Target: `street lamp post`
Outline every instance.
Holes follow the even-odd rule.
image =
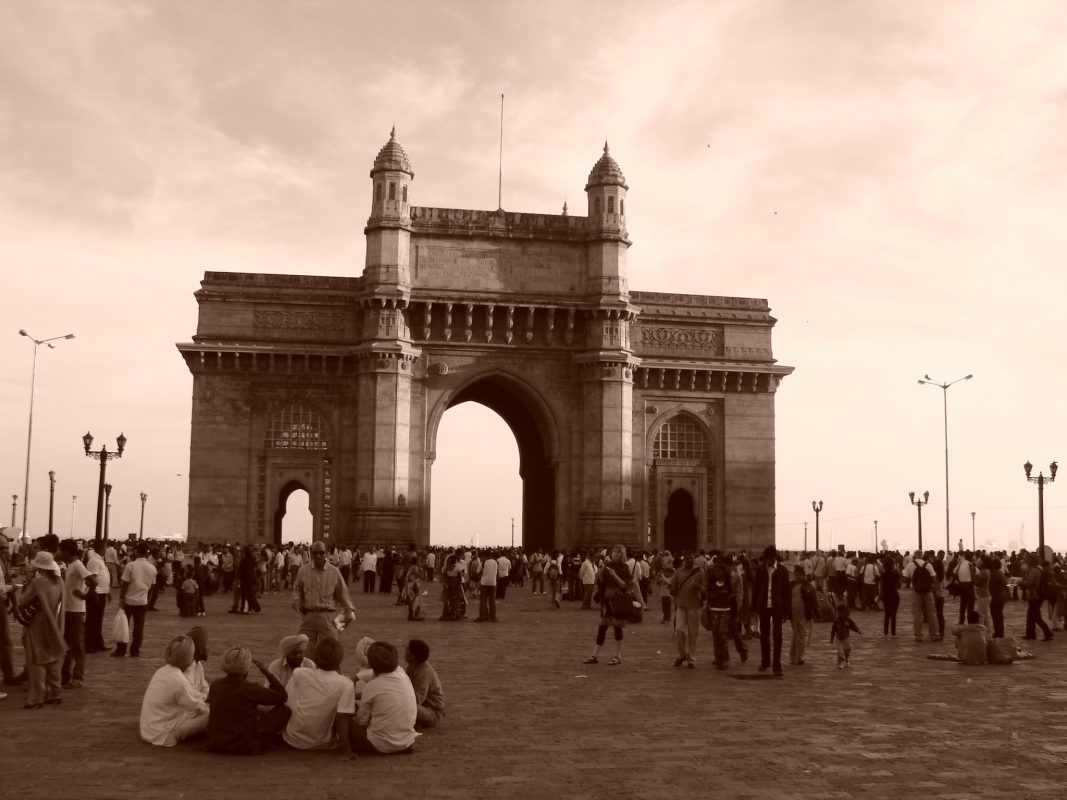
[[[807,532],[808,524],[805,520],[804,525],[804,548],[805,554],[807,551]]]
[[[877,532],[878,525],[878,521],[874,519],[874,551],[876,555],[878,552],[878,530]]]
[[[812,507],[816,517],[815,544],[815,549],[818,553],[820,550],[819,535],[819,516],[823,508],[823,500],[816,501],[812,500]]]
[[[917,506],[918,516],[918,548],[920,552],[924,552],[922,541],[922,506],[928,504],[929,498],[929,491],[924,491],[922,499],[916,499],[916,492],[909,492],[909,497],[913,505]]]
[[[54,503],[55,481],[55,471],[49,471],[50,486],[49,505],[49,512],[48,533],[49,535],[53,534],[53,521]]]
[[[95,541],[101,541],[103,532],[105,493],[106,467],[109,460],[122,457],[128,439],[121,432],[117,439],[117,451],[113,452],[107,450],[106,445],[102,446],[99,451],[91,451],[93,439],[91,433],[87,432],[82,438],[86,455],[100,462],[100,469],[95,534]]]
[[[514,549],[514,516],[511,519],[511,548]]]
[[[26,535],[27,527],[28,500],[33,421],[33,413],[37,351],[40,344],[45,344],[52,350],[55,346],[52,342],[65,339],[73,339],[75,334],[70,334],[38,340],[32,336],[24,329],[20,329],[19,334],[30,339],[33,343],[33,365],[31,375],[31,386],[28,425],[25,482],[23,500],[23,508],[22,525],[23,535]]]
[[[11,526],[15,528],[16,520],[16,516],[18,495],[13,493],[12,498],[13,499],[12,506],[12,513]]]
[[[1043,493],[1045,483],[1049,483],[1054,482],[1058,468],[1057,462],[1053,461],[1049,466],[1051,476],[1045,477],[1041,471],[1038,476],[1034,477],[1031,475],[1032,469],[1032,465],[1028,460],[1024,465],[1024,470],[1028,481],[1036,483],[1038,487],[1039,511],[1038,529],[1039,537],[1039,556],[1043,565],[1045,561],[1044,520],[1043,505]]]
[[[144,520],[145,504],[148,497],[146,493],[142,491],[140,494],[141,504],[140,524],[138,538],[139,540],[143,539]]]
[[[950,539],[950,526],[949,521],[950,517],[949,502],[949,461],[947,415],[947,389],[956,383],[972,379],[974,375],[970,374],[950,382],[939,383],[932,380],[928,374],[918,380],[918,384],[937,386],[943,390],[945,466],[946,512],[946,554],[951,552]]]
[[[975,522],[976,512],[972,511],[971,513],[972,519],[972,552],[976,552]]]
[[[76,503],[77,499],[77,495],[72,495],[72,508],[71,512],[70,533],[70,538],[73,539],[74,538],[75,516]]]
[[[110,497],[112,486],[110,483],[105,483],[104,489],[105,491],[105,499],[106,503],[105,507],[104,526],[104,531],[103,536],[105,540],[110,540],[109,533],[109,523],[111,503],[110,502]]]

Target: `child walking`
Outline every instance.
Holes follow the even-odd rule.
[[[850,631],[854,631],[858,634],[863,635],[849,615],[848,605],[843,603],[838,606],[837,615],[831,627],[830,644],[836,643],[837,655],[837,668],[843,670],[848,666],[851,651],[850,636]]]

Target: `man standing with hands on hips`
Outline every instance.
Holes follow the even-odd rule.
[[[355,619],[355,611],[349,593],[339,569],[327,562],[325,543],[316,540],[310,547],[311,563],[301,566],[295,580],[293,594],[293,608],[304,616],[298,632],[308,636],[308,651],[313,652],[319,640],[323,638],[339,639],[339,630],[332,622],[339,609],[343,609],[345,625]]]

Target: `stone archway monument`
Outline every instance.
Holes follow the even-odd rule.
[[[315,539],[354,543],[428,543],[436,434],[445,410],[463,401],[481,402],[501,415],[517,438],[523,487],[523,534],[526,547],[663,546],[668,499],[680,487],[692,498],[696,542],[704,548],[754,547],[774,540],[774,395],[781,379],[793,371],[772,358],[770,309],[763,299],[630,292],[627,281],[626,181],[607,147],[587,178],[587,216],[534,214],[411,206],[414,170],[394,133],[372,164],[365,268],[361,277],[323,277],[207,272],[196,295],[200,317],[194,340],[177,346],[193,376],[188,537],[193,541],[273,541],[278,500],[297,483],[310,494]]]

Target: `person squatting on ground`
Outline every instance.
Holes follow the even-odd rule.
[[[260,662],[253,660],[251,652],[245,647],[231,647],[224,656],[222,666],[226,676],[212,682],[207,699],[210,710],[207,728],[207,748],[210,752],[247,755],[262,754],[266,739],[282,733],[292,711],[286,706],[287,692],[274,675]],[[268,687],[248,680],[248,673],[254,664],[268,681]],[[270,711],[262,712],[260,706],[268,706]]]
[[[398,655],[394,646],[386,642],[377,641],[367,648],[367,659],[373,675],[364,688],[350,733],[352,748],[358,752],[383,755],[412,752],[416,736],[417,704],[412,684],[406,673],[400,669]]]
[[[283,733],[283,739],[290,746],[298,750],[331,749],[339,746],[341,758],[348,758],[352,752],[349,737],[351,719],[355,712],[355,691],[353,681],[339,672],[345,652],[340,642],[333,639],[321,639],[314,652],[315,659],[310,666],[300,666],[293,671],[286,688],[287,704],[291,712]]]
[[[417,706],[415,729],[437,727],[444,715],[445,703],[441,682],[434,668],[429,662],[430,648],[426,642],[418,639],[413,639],[408,642],[405,652],[406,672],[414,690]]]
[[[168,644],[164,654],[165,665],[155,671],[144,694],[139,722],[140,736],[147,743],[158,746],[171,747],[206,730],[209,717],[209,708],[206,702],[206,696],[189,681],[187,671],[194,662],[195,646],[193,639],[188,636],[178,636]]]
[[[706,579],[702,570],[695,567],[693,555],[688,553],[683,556],[681,567],[675,571],[668,583],[668,589],[674,601],[674,632],[677,648],[677,656],[673,665],[679,668],[684,662],[692,670],[696,665],[695,654],[700,627],[700,616],[705,597]]]
[[[851,651],[850,634],[851,630],[861,635],[861,632],[849,615],[849,610],[847,604],[839,604],[837,611],[837,615],[831,626],[830,643],[836,643],[838,669],[844,669],[849,666],[849,662]]]
[[[618,593],[631,591],[632,577],[626,562],[626,548],[621,545],[616,545],[611,552],[609,561],[604,564],[597,577],[597,587],[600,597],[601,617],[597,631],[595,645],[592,655],[582,662],[589,665],[599,663],[599,654],[605,642],[607,629],[610,625],[614,629],[615,653],[609,661],[609,665],[617,665],[622,663],[621,654],[623,639],[623,628],[627,625],[627,620],[613,616],[611,599]]]

